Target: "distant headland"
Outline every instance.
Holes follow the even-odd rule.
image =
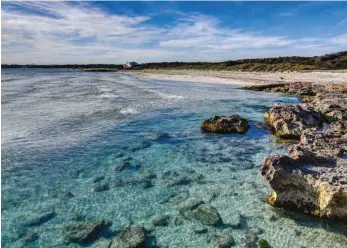
[[[347,51],[337,52],[338,53],[326,54],[321,56],[305,57],[296,56],[286,57],[265,58],[232,60],[221,62],[161,62],[145,63],[139,64],[135,62],[130,62],[126,64],[57,64],[47,65],[29,64],[25,65],[15,64],[1,64],[2,68],[62,68],[77,69],[81,69],[91,71],[110,71],[126,69],[127,70],[161,69],[170,70],[195,70],[236,71],[259,72],[272,72],[295,71],[324,70],[334,70],[347,69]]]

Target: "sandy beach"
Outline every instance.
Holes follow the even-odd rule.
[[[298,72],[247,72],[225,71],[210,71],[188,70],[144,70],[142,71],[134,71],[138,76],[160,80],[168,80],[190,82],[210,83],[219,84],[235,84],[244,85],[259,84],[280,83],[303,82],[312,82],[320,84],[347,83],[347,70],[329,71]]]

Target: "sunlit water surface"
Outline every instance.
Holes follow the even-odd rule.
[[[127,226],[136,225],[145,225],[153,214],[170,214],[169,225],[156,227],[150,236],[157,247],[213,247],[212,241],[215,232],[229,228],[236,242],[236,247],[240,247],[254,229],[259,239],[265,238],[275,247],[347,247],[347,239],[342,225],[296,214],[289,214],[269,206],[266,202],[268,191],[266,184],[259,174],[259,168],[265,156],[284,151],[266,129],[255,122],[263,122],[264,112],[275,103],[288,103],[297,102],[297,98],[276,94],[244,91],[232,86],[147,80],[120,73],[83,72],[72,70],[2,69],[2,247],[80,247],[75,243],[66,243],[65,226],[78,220],[90,221],[103,219],[113,224],[100,235],[110,239]],[[177,203],[187,198],[201,199],[215,207],[225,223],[239,221],[239,226],[231,228],[226,226],[209,227],[206,233],[197,233],[199,222],[182,218],[177,209]],[[200,127],[201,121],[214,115],[227,115],[238,114],[250,120],[251,129],[244,135],[211,135],[202,133]],[[27,224],[32,218],[48,211],[54,211],[54,215],[33,225]],[[107,183],[109,190],[95,191],[96,184]],[[38,238],[25,241],[32,232],[38,233]]]

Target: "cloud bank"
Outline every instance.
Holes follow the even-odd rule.
[[[17,63],[21,64],[34,63],[40,64],[91,63],[123,63],[127,61],[149,62],[172,61],[219,61],[232,59],[262,57],[294,55],[315,55],[347,49],[347,34],[343,33],[335,37],[306,37],[296,38],[285,36],[274,36],[242,29],[226,27],[217,17],[204,15],[197,13],[175,13],[176,20],[168,25],[155,25],[152,21],[155,15],[121,15],[112,13],[87,3],[51,2],[5,2],[2,7],[2,63]]]

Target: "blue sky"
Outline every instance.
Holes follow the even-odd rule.
[[[309,56],[347,50],[347,2],[2,2],[2,63],[26,63],[49,64],[80,63],[123,63],[127,61],[149,62],[172,61],[222,61],[232,59],[297,55],[302,56]]]

